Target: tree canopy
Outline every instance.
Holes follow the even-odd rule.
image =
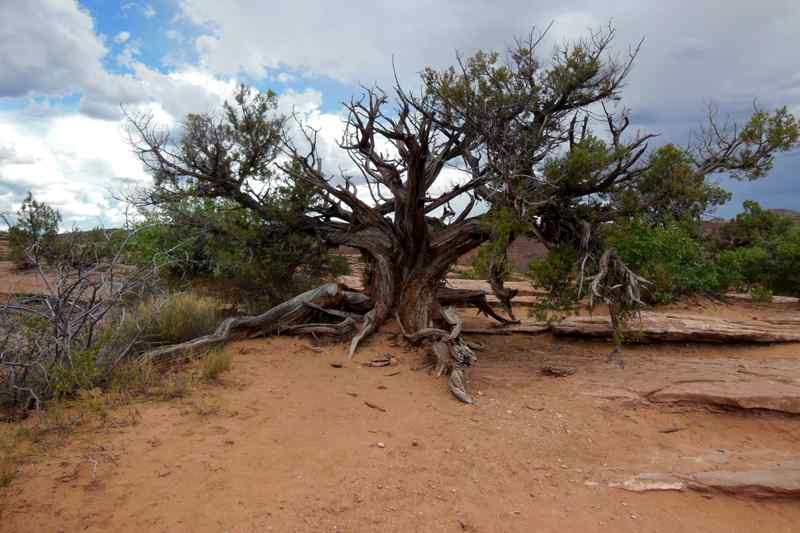
[[[726,193],[706,179],[723,173],[738,179],[758,179],[770,170],[776,153],[794,147],[800,135],[797,119],[784,108],[769,112],[757,108],[745,126],[719,120],[712,112],[685,148],[670,145],[651,150],[655,133],[630,132],[630,113],[621,103],[623,86],[639,52],[638,45],[619,57],[612,48],[615,31],[612,27],[556,48],[549,58],[541,53],[543,33],[517,40],[505,54],[481,51],[445,70],[424,69],[419,90],[410,90],[397,84],[390,93],[374,86],[345,104],[345,130],[339,146],[357,169],[353,175],[326,167],[319,150],[319,131],[276,113],[276,95],[242,87],[221,114],[188,115],[178,136],[160,128],[149,116],[131,117],[131,143],[156,180],[151,199],[194,197],[234,202],[264,220],[265,231],[287,224],[331,244],[357,247],[371,262],[370,293],[374,305],[353,345],[394,315],[408,331],[424,330],[441,317],[437,295],[448,268],[463,254],[499,236],[493,221],[502,210],[515,216],[514,231],[529,232],[549,245],[568,245],[580,250],[583,275],[595,274],[594,286],[619,284],[605,275],[614,271],[633,284],[637,278],[611,255],[603,254],[597,227],[620,217],[643,214],[653,218],[697,216],[728,198]],[[302,191],[300,207],[288,221],[276,213],[273,201],[282,187]],[[454,169],[462,177],[450,186],[442,185],[445,169]],[[369,199],[358,193],[358,185],[366,189]],[[500,231],[504,243],[514,236]]]
[[[55,250],[61,214],[45,203],[36,200],[29,191],[16,214],[16,220],[12,223],[8,221],[9,229],[8,233],[10,258],[18,267],[29,268],[52,255]]]

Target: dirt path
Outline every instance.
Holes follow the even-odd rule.
[[[767,459],[778,460],[800,456],[800,418],[768,413],[713,412],[694,406],[651,405],[634,395],[606,392],[644,390],[641,384],[670,375],[672,362],[694,360],[710,365],[798,364],[798,346],[740,348],[731,353],[717,347],[642,347],[625,351],[625,369],[606,362],[607,344],[557,341],[549,337],[487,337],[471,382],[479,402],[471,407],[452,400],[442,381],[414,368],[421,356],[390,346],[384,334],[368,342],[359,358],[391,352],[401,360],[397,367],[367,368],[351,363],[336,369],[329,363],[344,360],[345,346],[332,346],[323,355],[310,349],[306,341],[281,338],[242,342],[230,346],[236,361],[223,386],[201,387],[187,400],[141,404],[139,425],[76,436],[70,445],[27,467],[0,498],[0,531],[230,532],[293,531],[480,531],[484,532],[645,531],[798,531],[800,509],[796,500],[753,500],[718,494],[664,492],[635,494],[607,486],[635,473],[730,469]],[[555,361],[575,367],[575,375],[559,379],[540,375],[541,366]],[[96,482],[91,483],[90,460],[97,461]]]

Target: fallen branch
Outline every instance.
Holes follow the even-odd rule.
[[[214,333],[179,344],[158,348],[145,353],[143,357],[158,361],[167,360],[176,356],[202,352],[232,340],[250,338],[275,334],[321,334],[343,336],[351,333],[356,328],[353,319],[348,317],[338,324],[330,324],[308,323],[318,312],[317,307],[332,308],[339,306],[356,307],[364,305],[364,298],[362,294],[343,290],[337,283],[328,283],[297,296],[272,308],[261,315],[245,317],[228,318],[221,323]]]
[[[458,289],[447,287],[440,287],[437,292],[437,299],[442,307],[453,306],[471,306],[475,307],[481,312],[503,324],[510,324],[517,323],[517,320],[510,320],[496,313],[487,300],[487,292],[480,290],[462,289]]]

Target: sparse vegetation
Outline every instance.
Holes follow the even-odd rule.
[[[30,191],[17,212],[15,221],[4,220],[9,227],[8,234],[9,258],[18,268],[25,269],[32,268],[38,264],[52,259],[57,253],[57,238],[61,214],[45,203],[36,200]]]
[[[211,351],[204,356],[203,361],[203,376],[207,381],[218,382],[222,374],[229,371],[232,366],[233,358],[229,351],[222,349],[217,349]]]
[[[771,294],[788,295],[800,295],[800,274],[797,269],[800,259],[800,225],[789,218],[773,212],[762,209],[756,202],[745,202],[743,211],[731,222],[723,226],[716,243],[720,257],[729,269],[736,274],[738,285],[752,293],[754,297],[765,298]]]
[[[607,228],[606,237],[608,245],[616,250],[626,263],[651,283],[645,288],[645,295],[651,303],[669,303],[683,295],[719,295],[737,282],[737,274],[715,256],[708,246],[704,246],[702,242],[685,223],[671,222],[658,226],[651,226],[639,220],[617,222]]]
[[[139,337],[141,346],[148,345],[173,344],[211,333],[217,326],[221,318],[221,304],[217,300],[191,292],[181,292],[168,295],[159,295],[148,298],[140,303],[127,314],[122,325],[124,329],[121,335],[125,340]]]

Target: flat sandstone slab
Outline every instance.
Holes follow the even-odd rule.
[[[773,321],[763,320],[737,320],[695,315],[663,314],[643,311],[640,318],[635,318],[629,321],[627,328],[630,341],[650,342],[654,341],[731,343],[738,342],[800,342],[800,317]],[[613,336],[613,329],[607,316],[577,316],[554,322],[551,327],[554,334],[561,335],[609,338]]]
[[[723,470],[700,472],[689,474],[665,474],[643,473],[623,481],[608,484],[612,487],[634,492],[665,491],[679,491],[692,490],[702,492],[719,492],[737,496],[755,498],[800,498],[800,463],[792,462],[790,463],[777,463],[765,465],[755,465],[750,469],[727,471]]]
[[[651,393],[646,398],[653,402],[682,403],[698,403],[724,407],[732,407],[744,409],[761,409],[777,411],[793,414],[800,414],[800,383],[793,384],[774,381],[758,380],[751,381],[733,381],[677,383]]]

